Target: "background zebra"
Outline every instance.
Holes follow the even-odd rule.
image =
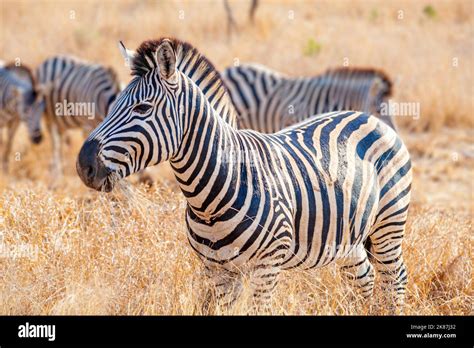
[[[81,129],[87,135],[103,120],[120,90],[120,85],[116,73],[112,68],[86,62],[70,56],[56,56],[46,60],[37,68],[36,75],[38,83],[44,90],[44,103],[38,107],[44,112],[45,123],[52,138],[53,156],[53,168],[57,173],[61,173],[61,138],[68,129]]]
[[[243,277],[249,277],[256,309],[267,308],[280,270],[296,267],[318,268],[336,261],[341,263],[345,273],[358,284],[363,296],[370,296],[374,283],[374,264],[382,282],[398,304],[402,304],[407,278],[401,247],[410,196],[411,178],[411,163],[407,149],[394,131],[375,117],[352,111],[334,112],[310,119],[300,125],[275,134],[264,134],[249,130],[237,130],[216,112],[225,102],[225,90],[217,72],[199,52],[190,45],[176,40],[161,39],[142,43],[136,53],[127,52],[134,78],[117,99],[105,121],[91,133],[81,149],[77,163],[78,174],[86,185],[97,190],[110,192],[118,180],[146,167],[168,160],[187,202],[186,219],[189,242],[204,262],[207,270],[215,283],[217,303],[231,305],[240,292]],[[181,70],[185,65],[195,74],[192,80]],[[205,87],[214,80],[212,93]],[[221,100],[213,107],[209,100]],[[369,261],[368,250],[374,261]]]
[[[16,66],[13,62],[5,66],[0,66],[0,145],[4,146],[2,153],[2,169],[5,173],[8,172],[8,162],[13,140],[18,127],[21,121],[24,121],[27,126],[31,142],[36,144],[40,142],[42,137],[41,134],[40,123],[41,113],[31,111],[38,98],[35,81],[30,69],[24,66]],[[5,144],[3,144],[4,129],[6,128],[6,135]]]
[[[351,110],[363,111],[379,117],[394,129],[396,128],[391,117],[380,114],[380,106],[391,94],[392,82],[383,72],[372,69],[350,68],[337,68],[315,77],[290,78],[284,75],[257,64],[249,64],[227,68],[222,75],[238,114],[238,123],[240,128],[247,128],[268,133],[272,133],[302,121],[310,116],[332,111]]]

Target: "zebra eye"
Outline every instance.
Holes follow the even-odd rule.
[[[152,107],[152,105],[148,104],[138,104],[133,108],[133,112],[135,112],[139,114],[146,114]]]

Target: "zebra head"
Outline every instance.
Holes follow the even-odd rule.
[[[128,50],[120,42],[120,49],[127,65],[131,68],[134,78],[117,97],[104,120],[90,135],[83,145],[79,154],[76,165],[77,171],[81,179],[88,187],[101,191],[110,192],[118,180],[141,170],[169,159],[177,152],[182,134],[181,125],[181,118],[177,109],[179,74],[176,68],[176,53],[171,41],[167,39],[146,42],[135,52]]]
[[[29,134],[31,140],[34,144],[38,144],[42,141],[41,124],[41,118],[45,109],[45,103],[44,96],[40,88],[35,90],[24,93],[22,97],[23,101],[20,105],[21,105],[21,111],[18,113],[27,126]]]
[[[40,143],[42,139],[41,128],[41,117],[44,110],[44,104],[41,91],[38,87],[30,69],[24,66],[17,66],[13,64],[9,64],[7,68],[15,77],[20,82],[12,89],[13,96],[12,100],[13,108],[22,121],[27,125],[29,136],[31,141],[36,144]]]

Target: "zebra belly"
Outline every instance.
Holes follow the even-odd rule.
[[[273,237],[283,232],[291,233],[291,222],[286,209],[276,202],[268,201],[270,205],[260,204],[255,216],[250,216],[245,209],[240,209],[234,217],[229,220],[214,222],[210,224],[191,216],[188,212],[186,217],[188,241],[194,250],[207,266],[213,267],[218,266],[234,272],[250,269],[259,261],[259,257],[272,245]],[[289,238],[282,242],[289,247]]]

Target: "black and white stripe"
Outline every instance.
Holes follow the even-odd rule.
[[[239,116],[238,121],[239,128],[256,130],[261,132],[272,133],[302,121],[313,115],[332,111],[351,110],[361,111],[378,117],[395,129],[392,117],[380,114],[381,104],[390,96],[392,83],[384,73],[373,69],[351,68],[341,68],[330,70],[321,75],[314,77],[291,78],[260,65],[254,64],[249,64],[226,68],[222,76]]]
[[[215,69],[191,45],[175,40],[162,39],[143,43],[136,52],[128,52],[134,78],[120,95],[104,122],[92,132],[82,148],[77,161],[78,174],[86,185],[97,190],[110,192],[118,180],[144,168],[168,160],[187,202],[186,221],[189,243],[203,261],[216,286],[216,297],[219,303],[228,305],[234,302],[240,293],[243,276],[249,277],[256,309],[267,308],[281,270],[297,267],[308,269],[339,262],[348,276],[357,284],[364,296],[370,296],[374,283],[374,267],[379,271],[380,279],[397,304],[402,304],[407,278],[401,247],[410,196],[411,178],[411,164],[408,152],[396,132],[378,119],[359,112],[348,111],[327,113],[275,134],[264,134],[249,130],[238,130],[217,111],[231,108],[225,98],[225,91]],[[202,88],[211,82],[215,89]],[[181,70],[184,60],[191,63]]]
[[[44,61],[36,70],[37,83],[44,89],[44,119],[49,132],[53,139],[53,158],[55,170],[61,171],[60,165],[61,139],[65,132],[70,129],[82,129],[87,136],[103,119],[120,91],[120,85],[115,71],[111,68],[98,64],[90,63],[71,56],[55,56]],[[72,105],[75,109],[68,113],[64,105]]]
[[[34,143],[39,143],[41,140],[41,128],[40,126],[41,112],[34,112],[38,97],[35,81],[29,68],[24,66],[17,66],[13,63],[4,66],[0,66],[0,143],[3,149],[2,154],[2,170],[7,173],[10,154],[14,137],[18,127],[21,121],[25,122],[29,132],[30,140]],[[3,138],[5,127],[6,133],[5,145]]]

